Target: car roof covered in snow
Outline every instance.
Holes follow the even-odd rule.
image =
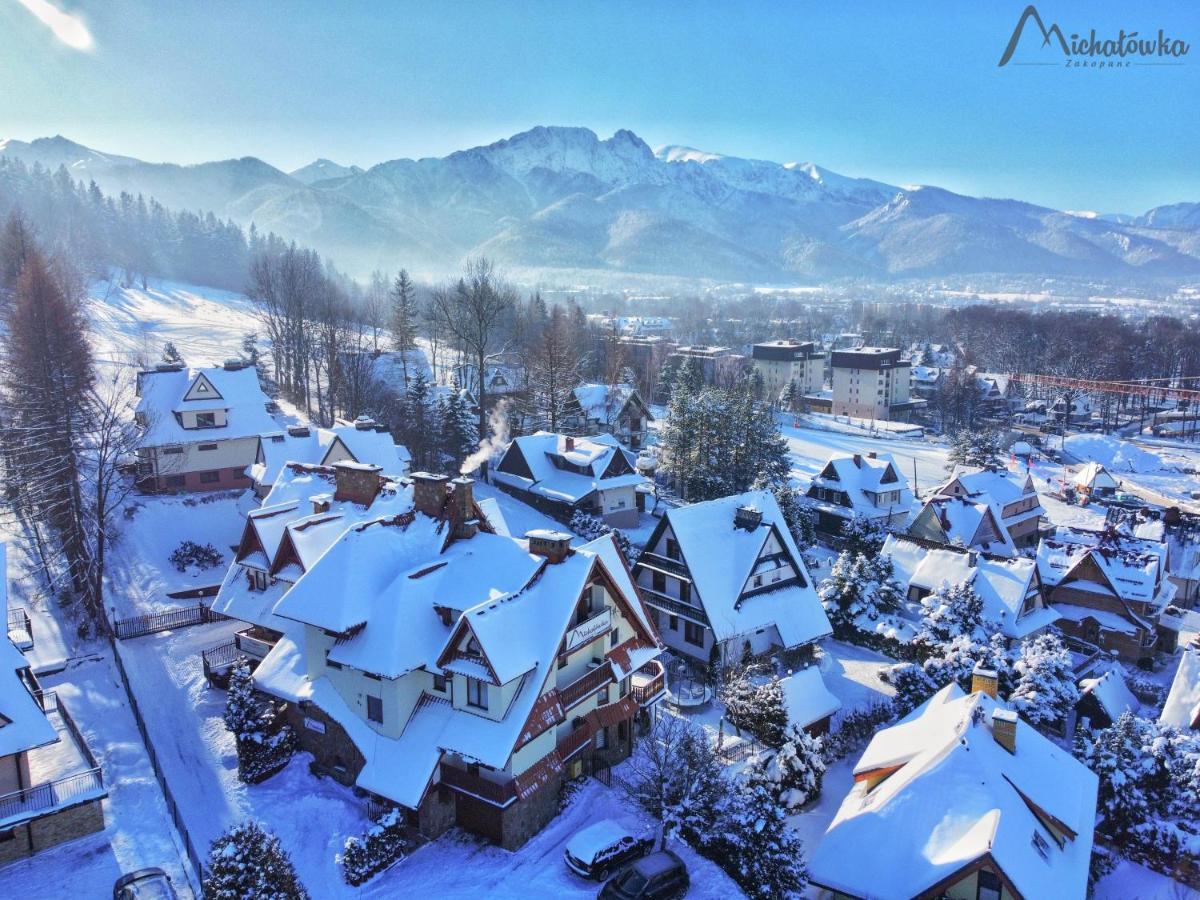
[[[148,447],[205,440],[223,440],[253,436],[278,430],[278,425],[265,409],[268,399],[261,389],[255,367],[250,366],[232,371],[221,367],[190,368],[162,371],[148,371],[139,374],[139,400],[136,409],[147,418],[147,429],[142,439],[143,445]],[[211,411],[217,409],[227,409],[228,425],[214,428],[184,429],[177,415],[185,411]],[[203,379],[215,392],[199,398],[192,387],[198,387]],[[185,399],[191,392],[196,399]]]
[[[876,734],[853,769],[857,778],[809,862],[814,883],[855,896],[920,896],[987,855],[1021,895],[1082,899],[1086,893],[1099,779],[1088,768],[982,692],[966,695],[952,683],[899,723]],[[993,737],[992,714],[997,711],[1016,720],[1015,752],[1010,752]],[[1061,847],[1050,826],[1064,835]]]
[[[1200,729],[1200,642],[1192,645],[1184,649],[1159,721],[1164,724],[1174,726],[1181,729]]]
[[[762,489],[667,510],[665,517],[677,541],[695,591],[719,641],[774,624],[786,648],[802,645],[833,633],[801,555],[772,493]],[[741,597],[772,534],[776,534],[801,577],[802,582]],[[735,517],[740,508],[753,508],[762,516],[760,525],[749,529],[735,526]]]

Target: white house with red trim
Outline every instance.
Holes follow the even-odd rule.
[[[267,411],[268,399],[260,388],[255,368],[231,359],[222,367],[188,368],[175,364],[164,364],[138,373],[136,419],[145,429],[138,455],[138,485],[141,490],[177,492],[251,487],[251,479],[246,469],[254,463],[260,434],[277,431],[279,426]]]
[[[569,534],[532,531],[521,541],[496,532],[474,499],[471,479],[415,473],[404,511],[375,516],[343,530],[274,606],[272,615],[290,624],[255,672],[257,688],[285,702],[302,747],[334,778],[362,789],[374,803],[401,808],[409,825],[433,837],[455,824],[511,849],[521,845],[557,813],[561,783],[623,759],[632,751],[635,717],[663,694],[661,645],[622,556],[611,535],[572,549]]]

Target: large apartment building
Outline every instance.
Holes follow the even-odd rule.
[[[910,361],[903,358],[900,350],[878,347],[863,347],[855,350],[836,350],[831,353],[832,414],[875,420],[890,420],[903,418],[911,408],[910,389]]]
[[[815,343],[790,340],[777,340],[752,345],[752,364],[762,378],[764,397],[770,401],[778,400],[791,383],[795,383],[799,397],[823,390],[825,354]]]

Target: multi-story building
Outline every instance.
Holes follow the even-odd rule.
[[[570,535],[539,530],[520,540],[496,533],[474,498],[471,479],[415,473],[410,510],[348,527],[276,605],[274,614],[293,623],[254,673],[259,689],[286,702],[289,721],[321,770],[362,790],[374,804],[403,809],[408,825],[433,838],[455,824],[513,850],[557,814],[561,783],[627,758],[633,746],[635,717],[664,693],[659,641],[615,541],[610,535],[572,549]]]
[[[647,436],[650,421],[654,419],[636,386],[629,384],[601,384],[589,383],[576,387],[566,402],[563,419],[566,428],[582,435],[610,434],[631,450],[638,450],[643,446]]]
[[[911,382],[910,375],[911,363],[903,358],[900,350],[877,347],[862,347],[854,350],[836,350],[831,353],[832,414],[875,420],[896,420],[904,418],[913,406],[910,399]]]
[[[1151,659],[1157,649],[1174,652],[1178,633],[1159,626],[1159,617],[1174,598],[1177,585],[1168,578],[1168,545],[1157,541],[1131,537],[1112,531],[1099,532],[1060,527],[1052,538],[1042,538],[1037,550],[1038,569],[1050,603],[1061,616],[1058,626],[1068,635],[1115,654],[1122,660],[1133,663]]]
[[[805,564],[771,492],[755,491],[667,510],[633,568],[635,579],[665,644],[674,652],[705,665],[715,659],[728,663],[780,651],[805,651],[833,632]]]
[[[610,342],[609,353],[634,372],[638,387],[644,397],[654,402],[664,399],[661,392],[663,386],[662,373],[667,360],[677,345],[667,337],[656,335],[625,336],[608,336],[606,340]]]
[[[331,466],[339,462],[353,462],[377,465],[387,474],[397,476],[407,473],[410,459],[407,449],[396,444],[386,427],[376,424],[370,417],[362,416],[352,424],[340,425],[328,429],[292,424],[284,430],[260,435],[254,463],[249,472],[257,495],[265,498],[287,463]]]
[[[267,411],[268,399],[261,389],[255,368],[233,358],[220,367],[187,369],[177,364],[165,364],[138,373],[136,419],[145,430],[138,451],[138,485],[141,490],[176,492],[250,487],[252,482],[247,470],[255,461],[260,434],[278,431],[279,426]]]
[[[1036,545],[1040,532],[1040,524],[1044,512],[1030,474],[992,468],[957,470],[947,482],[936,489],[935,494],[939,496],[965,498],[989,502],[999,509],[1001,522],[1015,546],[1019,548]]]
[[[836,540],[848,520],[859,517],[871,520],[886,528],[894,528],[908,521],[914,504],[913,494],[901,469],[890,454],[871,451],[866,454],[839,455],[831,457],[822,470],[812,481],[805,495],[805,503],[816,511],[816,530],[827,539]]]
[[[875,734],[853,769],[853,784],[809,861],[812,895],[820,898],[943,897],[1001,900],[1042,897],[1082,900],[1087,896],[1099,781],[1092,771],[997,700],[997,673],[977,668],[969,695],[952,682],[900,723]]]
[[[752,345],[753,366],[762,378],[764,397],[772,401],[778,400],[790,384],[795,384],[798,397],[821,391],[824,385],[825,354],[815,343],[790,340],[777,340]]]
[[[675,368],[689,361],[697,366],[705,384],[723,387],[731,386],[742,371],[746,363],[746,357],[730,348],[704,345],[677,346],[668,358],[667,366]]]
[[[1002,523],[999,508],[985,498],[935,495],[926,500],[909,525],[907,535],[938,544],[981,550],[998,556],[1012,557],[1017,555],[1017,550]]]

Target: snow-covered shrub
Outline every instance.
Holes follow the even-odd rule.
[[[764,783],[744,782],[735,790],[727,792],[718,804],[716,827],[703,835],[697,849],[720,866],[739,886],[751,900],[765,900],[798,895],[807,887],[808,875],[801,843],[787,824],[786,810]]]
[[[867,707],[852,710],[841,717],[836,729],[823,738],[823,758],[830,764],[846,756],[860,747],[882,727],[897,718],[897,707],[891,699],[883,699]]]
[[[879,674],[882,681],[891,685],[896,689],[896,696],[894,701],[896,714],[902,716],[906,715],[927,700],[942,686],[929,675],[922,666],[908,661],[889,666],[881,670]]]
[[[818,586],[818,593],[837,636],[853,638],[858,631],[870,631],[872,623],[901,604],[901,591],[893,576],[892,564],[889,558],[868,555],[847,549],[840,553],[831,570],[830,575]]]
[[[177,571],[183,572],[192,567],[202,570],[214,568],[221,565],[223,561],[223,556],[217,549],[210,544],[201,545],[189,540],[183,540],[170,556],[169,560]]]
[[[598,517],[583,510],[577,510],[573,513],[568,526],[571,531],[585,540],[590,541],[611,533],[614,537],[618,546],[631,565],[636,559],[636,554],[629,539],[619,530],[604,522]]]
[[[283,722],[272,705],[256,696],[248,663],[244,656],[239,656],[230,674],[224,722],[235,738],[239,764],[239,778],[248,783],[258,783],[283,768],[295,753],[296,740],[291,728]]]
[[[780,749],[761,752],[753,758],[747,768],[746,777],[752,783],[764,785],[787,811],[798,809],[819,797],[826,766],[823,754],[823,741],[793,724],[788,728],[786,740]]]
[[[1005,460],[999,432],[991,429],[981,430],[961,430],[954,433],[951,438],[951,445],[948,455],[948,468],[952,469],[959,465],[974,467],[997,467],[1002,468],[1005,464]]]
[[[336,858],[341,867],[345,881],[352,886],[360,885],[404,857],[408,851],[408,844],[405,836],[404,821],[399,810],[393,809],[384,814],[372,828],[362,837],[351,836],[346,839],[342,852]]]
[[[1074,667],[1070,654],[1055,633],[1045,633],[1025,640],[1021,643],[1019,657],[1012,667],[1018,679],[1009,697],[1010,704],[1026,721],[1035,726],[1047,726],[1064,720],[1080,698],[1074,677]]]
[[[970,691],[973,670],[978,666],[995,671],[999,677],[998,691],[1001,696],[1007,694],[1013,683],[1012,663],[1005,639],[997,626],[985,622],[982,632],[991,632],[989,637],[983,638],[979,629],[970,635],[960,635],[943,644],[926,647],[930,655],[923,662],[924,671],[939,688],[954,681],[965,691]]]
[[[720,696],[726,709],[725,718],[740,731],[745,730],[768,747],[779,748],[784,744],[789,720],[786,708],[782,685],[778,677],[773,675],[764,682],[756,681],[757,668],[749,667],[731,675],[723,687]]]
[[[249,820],[231,828],[215,840],[211,847],[203,889],[204,900],[305,900],[309,895],[299,881],[291,860],[276,836],[265,830],[255,821]]]
[[[921,630],[916,640],[932,647],[944,644],[961,635],[973,636],[982,632],[983,618],[983,601],[969,584],[944,584],[921,600]]]
[[[875,557],[882,548],[889,530],[877,520],[860,515],[856,515],[844,523],[839,535],[844,550],[852,554],[862,554],[870,558]]]

